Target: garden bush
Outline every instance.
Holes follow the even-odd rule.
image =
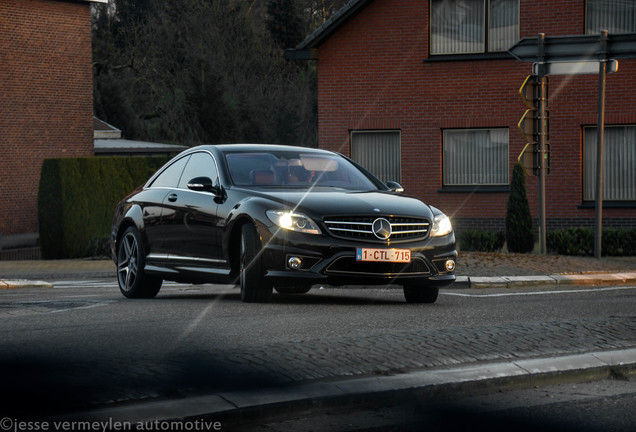
[[[495,232],[483,230],[462,230],[458,237],[458,248],[463,251],[470,251],[493,252],[499,251],[503,248],[505,241],[505,234],[502,232]]]
[[[167,161],[168,157],[93,157],[91,158],[67,158],[45,159],[42,167],[38,197],[38,214],[40,242],[42,257],[46,259],[75,258],[84,257],[103,253],[104,240],[109,238],[110,228],[115,207],[120,200],[146,181],[153,173]]]
[[[531,252],[534,248],[534,242],[533,223],[528,200],[525,182],[525,170],[521,164],[517,163],[514,167],[512,176],[511,189],[507,205],[506,224],[506,237],[507,247],[510,252],[523,253]]]
[[[547,239],[547,248],[549,252],[565,255],[592,256],[594,252],[595,231],[590,228],[571,228],[560,230],[548,231],[546,235]],[[631,256],[636,255],[636,229],[603,229],[601,241],[601,255],[606,256]]]

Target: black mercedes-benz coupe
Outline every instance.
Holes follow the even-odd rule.
[[[399,184],[392,182],[383,183],[355,162],[337,153],[312,148],[253,144],[200,145],[182,152],[167,163],[143,185],[119,203],[114,214],[111,235],[112,254],[117,266],[117,278],[123,296],[134,298],[152,298],[158,294],[163,280],[197,283],[234,283],[240,286],[241,300],[248,302],[270,301],[274,289],[280,293],[307,293],[313,285],[402,285],[407,302],[436,302],[439,288],[453,284],[456,256],[455,238],[449,218],[438,209],[406,195]]]

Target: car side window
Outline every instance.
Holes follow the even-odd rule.
[[[163,171],[153,182],[150,186],[153,187],[164,187],[175,188],[178,184],[185,166],[191,156],[187,156],[178,160]]]
[[[191,155],[190,159],[187,164],[179,182],[178,187],[186,190],[188,182],[194,178],[199,177],[207,177],[211,179],[213,184],[218,184],[218,176],[216,166],[213,158],[209,153],[203,152],[199,152]]]

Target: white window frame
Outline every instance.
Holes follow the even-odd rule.
[[[500,186],[509,184],[509,128],[481,128],[479,129],[447,129],[443,131],[442,151],[443,155],[443,187],[466,186]],[[501,134],[505,141],[484,140],[490,138],[493,133]],[[485,152],[489,148],[494,151],[489,154]],[[502,147],[499,154],[497,154],[497,147]],[[480,150],[479,146],[487,147]],[[476,134],[471,138],[469,134]]]
[[[438,0],[429,0],[429,51],[431,55],[477,54],[484,53],[505,52],[520,39],[520,0],[506,0],[516,2],[516,10],[511,13],[516,13],[516,23],[512,29],[508,29],[508,33],[514,32],[514,35],[507,35],[511,39],[504,45],[498,43],[501,39],[501,27],[493,27],[494,21],[493,4],[498,0],[444,0],[442,7],[448,8],[447,15],[443,19],[452,25],[455,20],[454,26],[466,32],[464,36],[468,39],[462,44],[456,41],[449,41],[446,45],[441,41],[443,35],[434,33],[436,14],[433,7],[433,2]],[[460,1],[482,1],[482,8],[481,27],[477,29],[479,35],[473,34],[469,35],[470,29],[474,27],[463,21],[476,18],[465,10],[463,19],[460,15],[461,9]],[[471,36],[478,36],[472,40]],[[440,45],[439,50],[435,45]],[[457,15],[452,13],[458,11]]]
[[[393,129],[381,130],[360,130],[350,131],[350,154],[352,159],[373,174],[379,179],[384,182],[388,181],[401,182],[401,131]],[[356,147],[359,143],[355,142],[357,137],[364,138],[380,138],[380,135],[388,135],[386,134],[397,135],[397,149],[382,148],[382,143],[378,141],[373,142],[370,140],[362,145],[368,146],[364,150]],[[397,161],[390,159],[391,155],[397,157]],[[373,147],[370,151],[369,146]]]
[[[636,201],[636,125],[605,125],[603,152],[603,201],[631,202]],[[583,201],[596,201],[596,194],[597,148],[597,134],[598,128],[594,126],[583,127]]]

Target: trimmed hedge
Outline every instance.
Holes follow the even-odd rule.
[[[505,236],[504,232],[495,232],[483,230],[462,230],[458,237],[458,247],[463,251],[497,252],[503,248],[505,241]]]
[[[593,229],[589,228],[572,228],[568,229],[550,231],[546,232],[548,252],[554,252],[558,254],[567,255],[594,256],[594,247],[595,233]],[[601,255],[606,256],[631,256],[636,255],[636,229],[603,229],[601,243]]]
[[[110,237],[110,228],[115,207],[119,201],[145,182],[157,169],[167,162],[168,157],[93,157],[91,158],[65,158],[45,159],[41,171],[38,199],[38,213],[40,241],[42,257],[46,259],[77,258],[95,254],[95,245],[103,242]]]

